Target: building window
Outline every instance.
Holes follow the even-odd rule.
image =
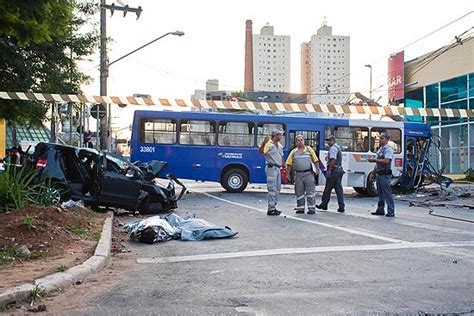
[[[467,76],[462,76],[441,82],[441,103],[467,98]]]

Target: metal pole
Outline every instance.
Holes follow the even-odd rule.
[[[51,113],[51,128],[50,141],[51,143],[55,143],[56,141],[56,127],[55,110],[55,102],[52,102]]]
[[[100,5],[100,21],[101,25],[100,44],[100,96],[107,96],[107,85],[108,67],[107,62],[106,39],[106,13],[105,0],[101,0]],[[100,120],[100,127],[97,131],[100,136],[100,148],[98,145],[98,148],[105,150],[108,148],[108,141],[107,132],[108,128],[107,115],[107,106],[108,105],[104,104],[105,110],[106,111],[104,119]],[[99,118],[97,115],[97,122],[99,126]]]
[[[72,122],[73,124],[72,115],[72,104],[70,101],[68,104],[69,123],[69,145],[72,145]]]
[[[100,142],[99,131],[100,122],[99,113],[99,107],[97,107],[96,112],[97,117],[96,122],[96,130],[97,128],[96,135],[96,149],[99,150],[100,150],[100,146],[98,145],[102,142]]]
[[[372,67],[370,67],[370,85],[369,98],[372,99]]]

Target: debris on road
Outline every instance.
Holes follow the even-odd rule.
[[[437,187],[428,187],[422,188],[413,193],[397,197],[399,200],[408,201],[410,206],[420,206],[424,207],[441,206],[466,207],[467,208],[474,209],[474,187],[470,186],[453,186],[449,188]]]
[[[124,228],[131,240],[149,244],[166,241],[173,239],[179,239],[185,241],[194,241],[208,239],[227,238],[235,236],[238,232],[233,231],[229,226],[221,227],[204,220],[196,218],[194,213],[184,219],[175,214],[170,214],[164,217],[155,216],[125,225]]]

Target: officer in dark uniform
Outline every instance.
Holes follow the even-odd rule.
[[[377,189],[379,199],[378,206],[376,211],[371,213],[373,215],[378,215],[390,217],[395,217],[393,194],[392,196],[391,179],[392,174],[391,165],[394,154],[393,149],[387,144],[390,138],[388,134],[384,132],[382,132],[379,137],[379,141],[380,147],[377,152],[376,158],[369,158],[368,161],[377,163],[374,170],[371,174],[372,180],[375,173]],[[387,205],[387,214],[385,215],[385,202]]]
[[[336,137],[331,135],[326,138],[326,142],[330,147],[328,154],[328,161],[325,188],[323,192],[321,203],[315,207],[319,209],[327,210],[328,205],[330,198],[332,189],[334,188],[337,196],[338,203],[338,207],[337,211],[341,213],[345,212],[345,208],[343,191],[342,184],[342,178],[345,172],[342,167],[342,151],[340,146],[336,142]]]

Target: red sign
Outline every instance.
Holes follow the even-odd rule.
[[[404,99],[404,51],[403,51],[392,55],[391,55],[388,61],[388,96],[390,101]]]

